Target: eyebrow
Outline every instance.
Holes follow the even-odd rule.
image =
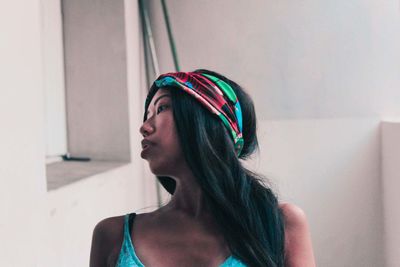
[[[168,94],[164,94],[164,95],[159,96],[155,101],[153,105],[155,106],[159,100],[163,98],[164,97],[172,97]],[[149,111],[147,109],[146,114],[147,117]]]

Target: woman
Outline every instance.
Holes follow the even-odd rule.
[[[172,197],[168,204],[152,212],[107,218],[96,225],[93,234],[90,263],[92,267],[107,266],[129,267],[133,266],[162,267],[232,266],[277,267],[310,267],[315,266],[309,231],[304,213],[294,205],[278,203],[276,196],[262,181],[261,177],[243,167],[239,159],[247,159],[258,146],[256,131],[256,117],[252,100],[236,83],[217,73],[206,70],[199,70],[192,72],[168,73],[160,76],[154,83],[146,99],[144,121],[140,131],[143,136],[141,157],[147,160],[152,171]]]

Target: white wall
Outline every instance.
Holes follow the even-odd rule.
[[[0,6],[0,30],[1,34],[0,47],[0,123],[1,127],[0,136],[0,145],[2,152],[0,156],[0,178],[1,182],[0,191],[0,234],[1,238],[0,247],[0,266],[40,266],[40,254],[42,247],[41,239],[45,228],[45,208],[44,203],[46,190],[45,167],[44,120],[42,57],[41,49],[40,6],[38,0],[32,1],[1,1]]]
[[[41,14],[42,36],[44,88],[45,94],[44,100],[45,104],[45,129],[46,151],[47,161],[51,161],[50,157],[56,157],[67,153],[66,119],[65,96],[63,39],[61,5],[61,0],[41,0]]]
[[[41,260],[41,266],[89,266],[89,256],[92,234],[95,224],[106,217],[121,215],[152,205],[145,202],[145,193],[154,195],[154,188],[147,188],[143,190],[143,178],[141,175],[141,162],[136,161],[131,164],[94,176],[49,192],[46,198],[46,207],[48,212],[47,216],[48,220],[46,223],[47,228],[45,237],[47,242],[44,254],[46,257]],[[153,199],[153,207],[157,201]]]

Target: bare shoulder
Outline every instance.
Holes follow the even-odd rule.
[[[122,216],[124,215],[106,218],[97,223],[93,231],[93,234],[95,234],[100,237],[109,239],[113,239],[114,237],[120,233],[123,228],[124,220],[124,216]]]
[[[281,210],[284,217],[285,225],[285,229],[288,228],[292,229],[293,228],[303,228],[307,226],[307,220],[306,215],[303,210],[299,207],[293,204],[289,203],[281,203],[279,206]]]
[[[91,248],[90,257],[90,266],[109,266],[110,261],[115,261],[122,244],[123,234],[124,216],[117,216],[104,219],[97,223],[93,231]]]
[[[284,218],[285,228],[285,266],[290,267],[315,267],[315,263],[311,239],[311,235],[309,229],[307,218],[305,213],[302,209],[295,205],[290,203],[281,203],[279,206],[282,212]]]

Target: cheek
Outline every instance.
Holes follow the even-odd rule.
[[[182,153],[180,147],[178,136],[174,127],[175,126],[170,126],[169,130],[164,132],[163,140],[164,148],[168,155],[172,158],[180,157]]]
[[[171,167],[176,166],[182,161],[183,157],[175,125],[171,113],[171,117],[165,117],[157,123],[156,127],[157,131],[157,149],[149,162],[151,171],[156,174],[165,174],[170,172]]]
[[[152,157],[149,161],[149,166],[151,170],[155,175],[162,176],[173,176],[175,172],[183,162],[183,155],[181,151],[179,146],[175,143],[176,139],[172,136],[166,135],[163,140],[163,144],[158,147],[157,154]]]
[[[178,135],[176,129],[173,119],[172,115],[170,112],[169,116],[165,116],[163,120],[160,123],[157,128],[157,131],[159,131],[160,137],[162,140],[163,145],[169,150],[174,150],[174,148],[176,149],[179,145]]]

